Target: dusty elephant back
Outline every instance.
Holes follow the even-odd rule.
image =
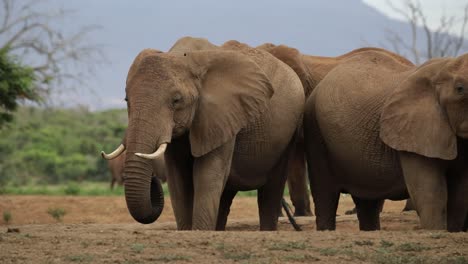
[[[315,101],[315,108],[318,124],[327,146],[329,157],[336,166],[333,173],[341,176],[343,187],[352,192],[366,189],[367,193],[361,193],[361,197],[373,198],[398,196],[405,192],[405,189],[397,152],[383,143],[379,136],[380,122],[380,114],[385,101],[396,86],[397,82],[408,75],[409,65],[405,65],[388,55],[373,51],[369,51],[354,56],[332,70],[319,84],[313,94]],[[374,177],[376,181],[370,182],[355,180],[360,178],[364,179],[370,177]]]

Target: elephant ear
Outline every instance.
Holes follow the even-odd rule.
[[[441,65],[441,60],[436,61],[422,66],[399,85],[389,97],[384,105],[380,120],[380,137],[384,143],[396,150],[416,153],[427,157],[448,160],[456,159],[457,153],[457,146],[456,137],[450,125],[445,111],[439,103],[437,92],[433,79]]]
[[[237,133],[249,123],[260,117],[269,107],[269,103],[274,91],[269,79],[254,61],[247,56],[237,52],[229,51],[198,51],[185,53],[193,72],[200,80],[198,85],[199,95],[199,103],[190,130],[190,139],[192,156],[199,157],[215,149],[235,137]]]

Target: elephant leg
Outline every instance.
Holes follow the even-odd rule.
[[[465,221],[463,229],[464,232],[468,232],[468,212],[465,218]]]
[[[462,173],[458,172],[453,174],[449,174],[447,178],[448,195],[447,214],[447,228],[449,232],[455,232],[466,231],[466,224],[468,220],[468,201],[467,197],[468,189],[468,169],[465,169]]]
[[[282,198],[287,176],[289,161],[292,157],[292,153],[296,139],[293,138],[286,150],[272,170],[268,182],[258,190],[257,197],[259,209],[260,227],[260,231],[266,231],[277,230],[278,219],[281,209],[281,200]]]
[[[317,230],[336,230],[336,213],[340,196],[340,192],[331,169],[332,165],[328,159],[328,153],[326,145],[317,122],[315,110],[315,98],[313,93],[306,102],[306,112],[304,116],[304,127],[305,149],[307,160],[307,164],[310,188],[314,203],[316,219],[316,226]]]
[[[193,160],[189,151],[188,139],[185,143],[183,139],[177,139],[172,141],[168,146],[165,157],[167,173],[167,179],[173,210],[177,225],[177,230],[192,230],[193,199],[193,185],[192,174]]]
[[[225,189],[221,197],[219,209],[217,222],[216,226],[216,230],[221,231],[225,230],[226,225],[228,216],[230,211],[230,207],[232,203],[233,199],[237,193],[237,191]]]
[[[205,155],[195,159],[193,171],[194,201],[193,220],[192,230],[215,230],[217,225],[218,213],[220,206],[221,197],[231,169],[232,156],[234,151],[235,139],[234,139],[229,142]]]
[[[445,163],[441,160],[424,157],[417,154],[406,152],[400,152],[400,157],[401,165],[410,197],[414,204],[420,218],[421,228],[426,229],[443,230],[447,228],[447,202],[448,198],[447,191],[447,186],[445,174]]]
[[[306,177],[305,169],[304,149],[303,142],[299,142],[296,144],[293,156],[290,161],[287,179],[288,186],[290,198],[295,209],[294,216],[313,216],[310,205],[309,192],[307,187],[308,185]]]
[[[359,222],[359,226],[361,231],[369,231],[380,230],[380,221],[379,217],[384,201],[385,200],[371,200],[361,199],[357,197],[352,196],[354,202],[356,206],[357,215]]]
[[[412,199],[407,199],[406,202],[405,206],[402,211],[411,211],[415,210],[415,208],[412,201],[410,200]]]

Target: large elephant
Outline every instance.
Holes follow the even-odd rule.
[[[126,89],[129,121],[126,136],[121,147],[127,150],[124,172],[125,178],[124,186],[127,206],[134,219],[142,223],[153,223],[160,215],[164,202],[159,182],[151,177],[151,164],[148,160],[164,154],[168,171],[167,180],[178,229],[221,230],[225,228],[229,207],[237,191],[258,189],[258,201],[261,230],[275,230],[277,226],[279,207],[286,178],[287,166],[294,145],[298,124],[301,118],[305,99],[300,80],[291,69],[266,52],[231,43],[229,47],[213,50],[194,51],[185,53],[173,52],[163,53],[150,49],[144,50],[137,56],[129,70]]]
[[[410,61],[396,54],[383,49],[370,47],[358,49],[336,57],[313,56],[300,53],[297,49],[283,45],[277,45],[270,43],[266,43],[256,47],[267,51],[277,58],[285,63],[293,69],[299,77],[303,85],[305,95],[307,99],[318,84],[331,70],[344,61],[356,54],[369,51],[383,52],[407,65],[413,65]],[[291,160],[291,169],[288,174],[288,186],[291,192],[291,199],[295,209],[295,215],[312,215],[310,208],[309,194],[307,189],[306,176],[305,169],[306,171],[303,145],[305,140],[301,129],[298,140],[298,144],[294,156],[295,158]],[[354,210],[348,211],[353,213]]]
[[[316,211],[317,230],[335,230],[335,216],[340,192],[349,192],[356,204],[360,230],[375,230],[380,228],[379,208],[384,199],[404,199],[410,196],[420,217],[421,227],[427,229],[447,229],[451,231],[466,230],[468,214],[468,165],[467,161],[468,111],[468,54],[455,58],[433,59],[418,67],[406,63],[384,52],[370,50],[351,56],[328,73],[307,100],[304,117],[304,126],[309,175]]]
[[[294,207],[294,216],[311,216],[312,214],[310,206],[310,195],[308,191],[305,173],[305,164],[302,135],[302,131],[300,132],[298,141],[301,143],[297,145],[296,144],[293,156],[289,161],[288,168],[287,183],[290,197]],[[188,36],[180,38],[169,50],[168,53],[178,54],[182,54],[189,51],[211,50],[220,49],[220,47],[211,43],[206,38],[197,38]],[[223,46],[227,47],[235,42],[228,41]]]
[[[111,173],[111,181],[110,188],[113,189],[115,184],[123,185],[123,179],[122,177],[126,155],[125,151],[116,157],[108,160],[108,166]],[[152,176],[158,178],[162,182],[166,182],[166,170],[164,161],[164,157],[158,157],[157,159],[153,160],[152,165]]]

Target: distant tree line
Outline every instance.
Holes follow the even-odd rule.
[[[103,149],[112,149],[119,144],[123,136],[127,121],[127,115],[125,110],[111,110],[99,112],[91,112],[84,108],[70,109],[46,109],[31,107],[20,107],[15,114],[15,119],[0,131],[0,185],[11,184],[41,183],[48,184],[61,183],[71,181],[106,181],[110,178],[106,162],[100,156],[99,151]]]

